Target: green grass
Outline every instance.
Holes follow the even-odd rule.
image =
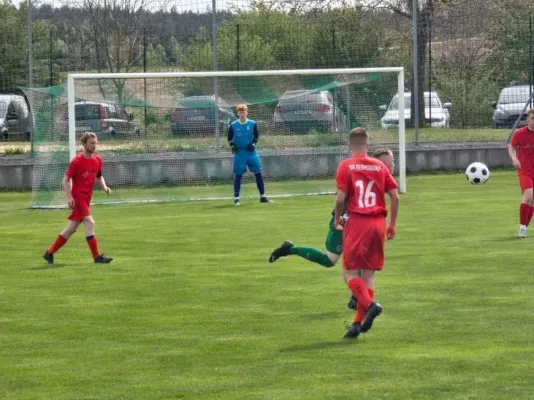
[[[160,151],[193,152],[214,150],[217,146],[216,138],[211,136],[197,137],[186,136],[176,137],[171,137],[167,127],[162,125],[155,125],[147,136],[141,135],[140,139],[132,138],[114,140],[102,139],[99,150],[103,151],[107,150],[122,154],[141,154]],[[267,131],[262,133],[257,149],[281,150],[306,147],[310,148],[340,146],[346,146],[346,133],[337,134],[315,133],[300,135],[273,135]],[[463,142],[505,142],[510,131],[506,129],[476,128],[452,129],[421,128],[418,133],[418,141],[434,143]],[[398,133],[396,129],[373,131],[371,136],[373,145],[398,143]],[[28,142],[5,142],[0,144],[0,155],[29,153],[32,145]],[[49,151],[53,148],[67,150],[67,141],[53,144],[44,142],[40,146],[41,151]],[[416,142],[416,137],[413,129],[406,129],[406,141],[408,145]],[[220,140],[220,145],[227,151],[226,133],[221,133]]]
[[[534,294],[531,239],[516,239],[519,193],[514,172],[496,172],[484,186],[469,186],[461,174],[408,177],[408,194],[402,195],[397,238],[387,244],[385,270],[377,276],[376,296],[385,308],[372,330],[355,341],[343,341],[344,325],[353,315],[346,307],[349,295],[340,277],[340,267],[326,269],[294,256],[268,264],[268,253],[287,237],[299,244],[323,247],[333,196],[279,199],[268,206],[246,199],[238,209],[225,201],[123,206],[94,206],[100,250],[116,259],[109,265],[93,265],[81,229],[56,256],[57,265],[49,268],[40,256],[65,224],[66,211],[28,210],[29,193],[0,193],[0,216],[2,224],[0,283],[0,399],[229,399],[531,399],[533,394],[534,316],[531,305]]]

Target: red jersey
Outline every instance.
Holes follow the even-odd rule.
[[[97,154],[92,154],[91,158],[86,158],[83,153],[81,153],[71,160],[65,175],[72,180],[72,185],[71,192],[74,197],[81,195],[86,196],[92,196],[94,184],[95,184],[96,178],[102,176],[102,167],[103,163],[101,158]]]
[[[522,167],[517,171],[521,174],[525,174],[534,177],[534,131],[530,131],[527,126],[525,126],[514,131],[510,145],[516,149],[516,153]]]
[[[352,213],[368,215],[387,215],[387,211],[385,197],[385,193],[398,187],[396,182],[388,168],[380,160],[364,155],[358,155],[343,161],[338,167],[336,180],[338,189],[344,192],[348,196],[347,211],[349,215]]]

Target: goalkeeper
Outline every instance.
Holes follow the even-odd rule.
[[[241,182],[243,175],[248,168],[255,176],[257,186],[260,196],[260,203],[272,203],[265,194],[264,182],[261,174],[262,164],[256,149],[256,144],[259,138],[259,134],[256,122],[247,118],[248,112],[248,108],[246,104],[241,104],[236,107],[236,111],[239,119],[231,123],[228,132],[227,138],[234,157],[233,163],[234,185],[234,205],[240,206],[240,194]]]
[[[335,211],[334,209],[329,224],[329,230],[325,239],[326,254],[317,248],[313,247],[295,246],[292,242],[287,240],[283,242],[281,246],[272,251],[268,261],[271,263],[282,257],[290,255],[297,255],[309,261],[319,264],[324,267],[329,268],[335,265],[339,259],[342,253],[342,242],[343,232],[335,229],[334,217]],[[383,162],[389,170],[393,173],[394,169],[394,156],[390,149],[382,148],[374,151],[373,156]],[[356,300],[353,296],[348,303],[348,307],[352,309],[356,309]],[[346,218],[345,209],[342,215]]]

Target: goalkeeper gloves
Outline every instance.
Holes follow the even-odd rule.
[[[247,148],[249,151],[253,151],[255,149],[255,145],[254,143],[250,143],[247,147]]]
[[[236,153],[238,151],[238,147],[236,146],[234,142],[230,142],[230,144],[229,142],[232,153]]]

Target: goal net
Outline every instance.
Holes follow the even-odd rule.
[[[26,94],[31,103],[34,119],[34,163],[31,207],[64,207],[66,201],[60,183],[69,161],[81,148],[79,140],[83,133],[89,131],[97,133],[99,140],[98,152],[104,160],[103,174],[114,195],[108,198],[98,188],[93,198],[93,204],[106,203],[159,202],[225,198],[233,198],[232,175],[233,156],[227,142],[228,125],[236,119],[235,106],[242,103],[248,104],[249,118],[256,121],[260,134],[257,149],[262,161],[267,196],[272,197],[333,193],[335,189],[334,177],[338,163],[348,156],[347,134],[353,127],[364,126],[370,131],[371,149],[388,146],[395,153],[398,167],[396,173],[402,192],[406,191],[404,133],[404,113],[397,113],[397,122],[392,124],[390,116],[384,125],[386,110],[397,94],[398,109],[403,109],[403,68],[398,68],[261,71],[88,74],[70,74],[66,85],[44,88],[27,88]],[[243,179],[241,198],[258,196],[253,174],[246,173]]]

